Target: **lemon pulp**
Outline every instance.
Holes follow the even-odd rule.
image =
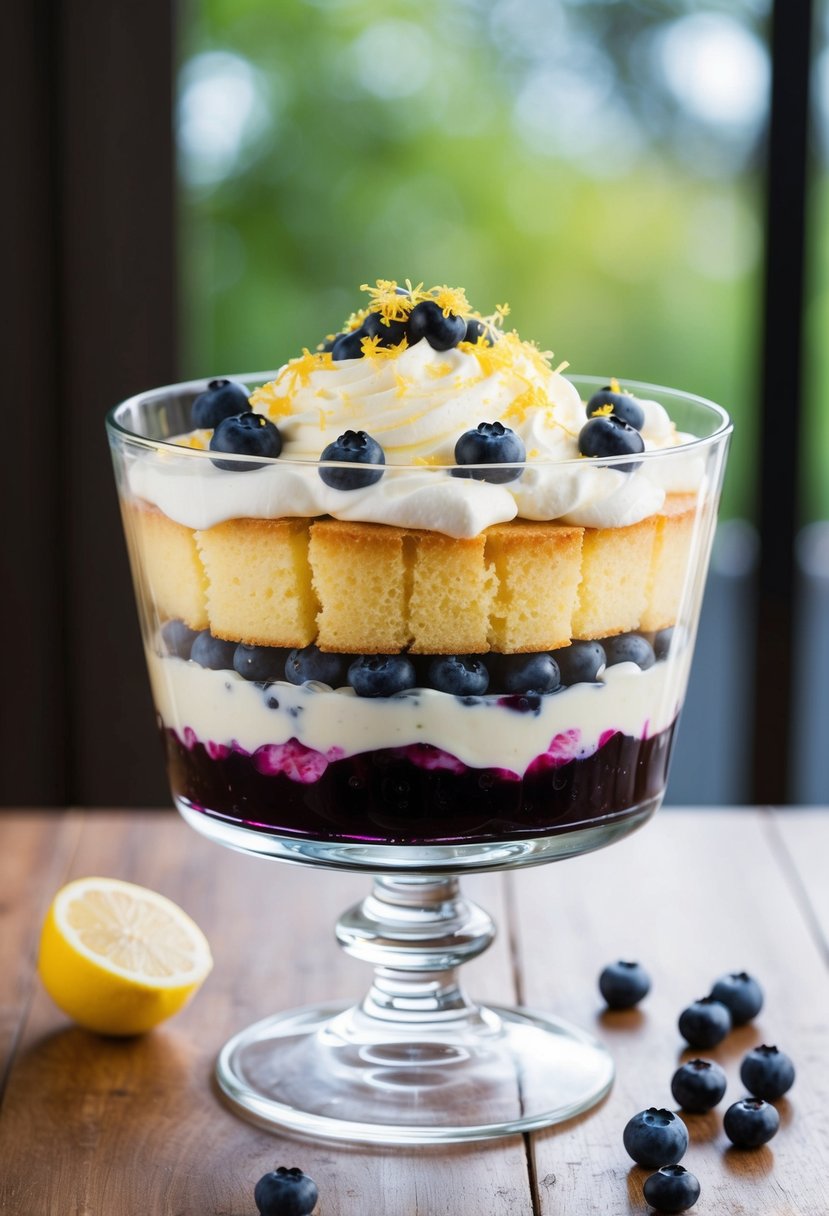
[[[103,1034],[131,1035],[147,1031],[178,1011],[194,994],[212,969],[212,956],[205,936],[189,916],[172,901],[154,891],[117,879],[94,877],[75,880],[59,890],[48,911],[42,930],[38,967],[43,984],[56,1004],[80,1025]]]

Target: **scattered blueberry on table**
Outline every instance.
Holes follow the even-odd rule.
[[[795,1070],[791,1059],[775,1046],[764,1045],[753,1048],[743,1059],[740,1070],[740,1077],[749,1092],[756,1097],[768,1101],[774,1101],[783,1096],[791,1087],[795,1078]]]
[[[620,960],[605,967],[600,974],[598,983],[601,994],[610,1009],[617,1010],[633,1008],[650,992],[651,982],[650,977],[640,962]]]
[[[713,985],[710,996],[726,1005],[730,1012],[734,1025],[742,1025],[752,1020],[761,1010],[763,1003],[763,992],[758,982],[745,972],[733,972],[720,977]]]
[[[300,1169],[281,1166],[259,1178],[254,1191],[254,1199],[260,1216],[308,1216],[316,1205],[319,1195],[317,1184]]]
[[[682,1064],[676,1071],[671,1079],[671,1091],[674,1098],[685,1111],[692,1113],[704,1113],[710,1110],[720,1102],[725,1093],[727,1082],[725,1073],[717,1062],[695,1059]]]
[[[723,1123],[725,1133],[734,1145],[741,1148],[757,1148],[770,1141],[779,1129],[780,1117],[774,1106],[761,1099],[750,1098],[740,1100],[729,1107],[724,1116]]]
[[[637,1164],[654,1168],[677,1163],[685,1155],[689,1140],[687,1128],[682,1120],[670,1110],[651,1107],[634,1115],[628,1122],[623,1133],[624,1148]]]
[[[663,1166],[645,1181],[643,1190],[645,1200],[656,1210],[663,1213],[682,1213],[695,1204],[700,1194],[700,1185],[696,1177],[682,1166],[677,1164]]]
[[[680,1015],[678,1024],[680,1032],[691,1047],[707,1049],[715,1046],[724,1039],[731,1029],[732,1025],[730,1012],[725,1005],[711,997],[705,997],[692,1003]]]

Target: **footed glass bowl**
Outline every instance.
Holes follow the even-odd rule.
[[[561,1122],[597,1103],[613,1083],[613,1063],[601,1044],[546,1012],[477,1005],[459,983],[458,967],[487,948],[496,932],[489,916],[459,893],[460,874],[563,859],[613,843],[644,823],[662,801],[676,722],[684,697],[731,425],[719,406],[687,394],[633,383],[628,390],[657,406],[686,437],[682,445],[627,457],[531,463],[479,481],[468,467],[360,466],[366,485],[339,489],[343,463],[227,456],[219,469],[206,449],[184,445],[200,381],[144,392],[112,410],[108,425],[152,688],[174,802],[192,828],[230,848],[300,864],[373,873],[372,894],[342,916],[335,929],[341,948],[375,966],[372,989],[356,1007],[328,1004],[279,1013],[238,1033],[218,1055],[217,1080],[232,1105],[260,1124],[321,1138],[391,1144],[434,1143],[492,1138]],[[556,522],[504,520],[475,533],[470,523],[520,481],[531,499],[563,503]],[[437,505],[455,535],[418,525],[420,504]],[[574,379],[586,398],[602,381]],[[270,376],[244,377],[250,387]]]

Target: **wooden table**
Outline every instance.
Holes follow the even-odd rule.
[[[489,952],[467,968],[472,994],[552,1010],[591,1030],[614,1051],[619,1075],[609,1098],[594,1111],[557,1128],[496,1143],[418,1151],[321,1146],[260,1131],[225,1109],[210,1078],[216,1050],[232,1032],[269,1012],[328,996],[360,996],[368,980],[363,966],[336,948],[332,928],[338,913],[368,890],[368,878],[270,863],[212,846],[169,812],[0,812],[0,1058],[3,1062],[0,1120],[0,1212],[7,1216],[254,1216],[253,1183],[276,1164],[301,1165],[320,1185],[320,1216],[538,1216],[647,1213],[641,1188],[648,1171],[632,1165],[622,1146],[622,1128],[632,1114],[648,1105],[673,1106],[668,1082],[683,1053],[675,1021],[680,1010],[725,971],[745,968],[762,980],[767,1002],[756,1024],[736,1030],[711,1054],[726,1068],[730,1085],[722,1106],[707,1116],[687,1116],[692,1141],[684,1163],[702,1182],[699,1215],[824,1216],[829,1212],[829,882],[829,814],[823,811],[663,811],[643,831],[602,853],[522,872],[468,877],[464,889],[494,914],[502,932]],[[216,968],[194,1003],[170,1023],[142,1039],[104,1040],[70,1025],[44,993],[34,972],[39,925],[54,891],[71,877],[98,873],[129,879],[162,891],[184,906],[204,928],[213,946]],[[799,1071],[794,1089],[780,1104],[782,1128],[771,1144],[750,1153],[730,1148],[720,1126],[724,1106],[744,1095],[737,1072],[744,1052],[759,1042],[775,1043],[792,1056]],[[606,961],[636,957],[653,973],[653,990],[637,1012],[603,1013],[595,979]]]

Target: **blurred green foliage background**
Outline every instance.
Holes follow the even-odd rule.
[[[202,0],[183,12],[177,124],[180,155],[186,373],[204,375],[273,368],[335,329],[360,302],[359,284],[379,277],[461,285],[481,312],[508,300],[511,324],[579,372],[669,384],[715,398],[734,414],[737,430],[726,492],[725,515],[752,515],[763,220],[762,150],[769,86],[766,0],[685,3],[662,0],[422,0],[418,5],[336,0]],[[807,511],[829,514],[829,491],[813,492]]]

